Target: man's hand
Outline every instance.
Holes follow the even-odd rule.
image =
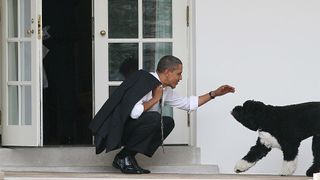
[[[158,103],[162,96],[163,90],[163,89],[162,85],[160,85],[158,86],[152,90],[152,98],[149,100],[143,103],[144,108],[144,112],[147,111],[153,106],[157,103]]]
[[[213,93],[210,93],[214,96],[220,96],[224,95],[228,93],[233,93],[235,92],[235,88],[231,86],[227,85],[222,85],[224,86],[221,86],[215,90],[211,92]]]
[[[231,86],[227,85],[222,85],[224,86],[221,86],[215,90],[205,94],[201,96],[199,96],[198,106],[200,106],[206,103],[212,99],[216,98],[215,97],[224,95],[228,93],[233,93],[235,92],[235,88]]]
[[[158,86],[152,90],[152,95],[155,100],[158,101],[161,99],[163,91],[163,89],[162,85],[160,85]]]

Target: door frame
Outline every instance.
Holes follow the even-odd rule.
[[[4,16],[2,6],[2,2],[0,2],[0,67],[3,67],[3,35],[3,30],[2,32],[3,26],[3,21],[2,17]],[[0,68],[0,134],[2,134],[2,124],[3,104],[3,100],[2,102],[3,96],[3,78],[4,76],[2,68]]]
[[[104,102],[107,97],[109,89],[100,85],[100,89],[96,84],[97,83],[102,84],[99,82],[106,82],[106,78],[108,74],[108,66],[107,61],[98,64],[95,59],[97,53],[96,48],[93,48],[93,65],[94,69],[93,74],[93,109],[94,114],[98,111]],[[103,8],[107,7],[107,1],[101,1],[98,5],[97,1],[92,1],[93,5],[93,16],[94,21],[93,25],[94,39],[94,46],[103,47],[107,45],[100,39],[107,39],[107,36],[101,36],[99,31],[104,30],[108,32],[107,25],[108,17],[101,13]],[[173,49],[175,55],[179,54],[183,55],[182,58],[186,60],[185,65],[189,67],[184,69],[183,78],[185,81],[180,83],[180,84],[177,88],[178,91],[181,91],[181,95],[191,95],[195,94],[189,90],[194,86],[189,84],[190,82],[190,66],[191,57],[190,48],[184,53],[179,49]],[[186,120],[179,123],[189,123],[190,126],[186,126],[188,134],[189,137],[186,137],[187,140],[182,140],[180,144],[184,144],[193,145],[194,137],[195,136],[194,132],[195,126],[191,125],[190,118],[195,115],[188,115],[185,111],[183,117],[181,112],[177,112],[175,118],[182,117]],[[190,29],[186,25],[186,16],[182,19],[182,21],[177,22],[181,25],[186,29],[186,36],[173,36],[172,41],[178,37],[183,38],[185,42],[187,47],[191,47],[190,40]],[[185,8],[177,10],[181,13],[181,12],[186,15],[188,5],[190,11],[190,0],[185,0],[184,2]],[[108,55],[99,55],[99,59],[106,59]],[[119,82],[112,82],[108,85],[119,85]],[[95,72],[99,72],[99,74],[106,74],[103,76],[101,75],[97,76]],[[141,69],[141,58],[139,58],[139,66]],[[100,19],[94,16],[95,14],[99,14],[96,16],[101,16]],[[185,89],[181,88],[184,83]],[[173,0],[172,3],[178,3]],[[173,134],[179,132],[173,132]],[[172,143],[171,139],[169,143]],[[105,87],[107,84],[104,84]],[[99,94],[99,97],[96,96]],[[175,11],[172,12],[175,13]]]
[[[196,39],[196,27],[195,6],[195,0],[188,0],[189,27],[187,32],[189,49],[188,54],[189,61],[188,68],[188,75],[187,73],[188,83],[187,91],[188,96],[193,95],[198,95],[196,91]],[[190,145],[193,146],[197,146],[197,124],[196,113],[198,112],[193,112],[188,115],[188,120],[190,123]]]

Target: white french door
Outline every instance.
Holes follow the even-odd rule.
[[[2,84],[3,92],[2,105],[3,109],[1,127],[2,125],[2,146],[42,146],[41,135],[41,74],[42,45],[41,22],[41,0],[2,0],[2,13],[1,17],[2,27],[2,46]]]
[[[94,87],[95,113],[100,109],[103,104],[116,87],[119,86],[126,76],[132,70],[142,69],[154,72],[157,64],[159,60],[162,56],[171,54],[180,58],[183,63],[183,79],[179,84],[175,90],[182,95],[187,95],[188,55],[188,41],[186,19],[187,0],[94,0],[94,79]],[[187,116],[187,112],[175,109],[167,108],[166,113],[175,119],[175,128],[167,139],[165,143],[170,144],[189,144],[189,130]]]

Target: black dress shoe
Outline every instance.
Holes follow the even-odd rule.
[[[143,174],[147,174],[151,173],[151,171],[146,169],[144,169],[138,165],[137,160],[136,161],[135,157],[130,157],[132,158],[132,162],[135,167],[140,170]]]
[[[140,169],[135,166],[134,161],[131,156],[127,156],[123,158],[119,158],[118,155],[116,155],[114,161],[113,160],[112,166],[117,169],[120,169],[122,173],[131,174],[141,174],[143,173]]]

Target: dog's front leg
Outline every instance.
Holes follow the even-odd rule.
[[[255,165],[255,163],[261,159],[268,154],[269,151],[270,153],[271,148],[269,148],[261,143],[260,138],[258,138],[256,142],[256,145],[251,147],[249,153],[248,151],[247,155],[242,158],[236,165],[234,169],[235,172],[238,173],[246,171],[250,168]]]
[[[282,146],[283,156],[283,161],[282,168],[280,174],[280,175],[285,176],[291,175],[295,172],[297,165],[297,159],[298,149],[299,145],[290,145],[285,146]]]

